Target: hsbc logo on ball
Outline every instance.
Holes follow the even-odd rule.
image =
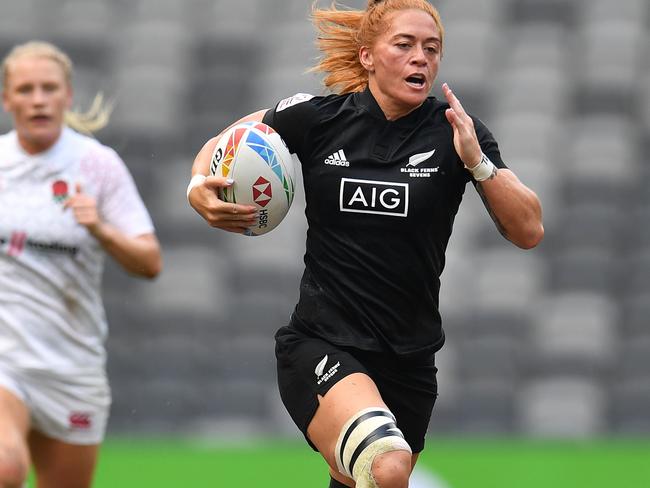
[[[366,213],[402,217],[407,217],[408,213],[409,193],[409,185],[401,183],[342,178],[340,185],[340,212]]]
[[[252,187],[253,199],[254,202],[262,207],[266,207],[267,204],[271,201],[272,197],[272,190],[271,183],[263,177],[261,175],[255,182]]]

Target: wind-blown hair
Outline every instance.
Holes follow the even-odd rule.
[[[61,68],[68,86],[72,87],[73,64],[69,56],[53,44],[41,41],[30,41],[14,47],[4,59],[1,67],[3,84],[6,88],[10,73],[11,63],[22,57],[37,57],[49,59],[57,63]],[[102,93],[97,93],[90,107],[86,112],[66,111],[64,117],[64,123],[77,131],[89,135],[103,128],[108,124],[112,110],[112,106],[105,103]]]
[[[312,8],[311,19],[318,33],[317,45],[322,54],[321,59],[310,71],[326,73],[322,83],[330,90],[340,94],[363,91],[368,83],[368,73],[359,60],[359,51],[362,46],[371,47],[379,35],[389,28],[389,14],[406,9],[418,9],[430,14],[439,29],[442,43],[444,36],[444,29],[438,12],[427,0],[369,0],[366,10],[339,9],[335,2],[328,8],[317,8],[315,2]]]

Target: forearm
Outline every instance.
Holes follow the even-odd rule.
[[[155,278],[159,273],[162,266],[160,247],[157,239],[154,234],[145,234],[133,237],[128,236],[109,224],[103,223],[89,230],[98,241],[106,252],[129,273],[147,278]]]
[[[497,227],[503,236],[519,247],[526,249],[534,248],[543,239],[544,231],[542,221],[542,211],[540,202],[536,194],[522,183],[513,172],[507,169],[500,169],[494,178],[477,183],[477,189],[486,207]]]

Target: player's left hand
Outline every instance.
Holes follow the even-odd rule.
[[[76,183],[75,188],[75,194],[69,197],[63,205],[64,209],[71,209],[74,217],[78,223],[84,226],[92,233],[99,227],[101,223],[98,212],[96,199],[88,194],[84,193],[80,183]]]
[[[481,162],[482,152],[476,134],[472,118],[466,113],[460,102],[446,82],[442,86],[443,92],[450,106],[445,112],[445,115],[452,127],[454,135],[454,145],[457,153],[467,168],[472,168]]]

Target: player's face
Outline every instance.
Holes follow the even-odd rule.
[[[47,58],[26,55],[16,59],[10,63],[8,72],[7,81],[3,94],[3,105],[5,110],[12,114],[16,131],[21,145],[27,152],[32,154],[44,151],[53,145],[60,135],[64,121],[64,111],[70,107],[72,99],[72,91],[67,81],[62,67],[55,61]]]
[[[394,119],[405,115],[422,104],[428,96],[438,72],[442,48],[440,31],[433,18],[422,10],[410,9],[396,12],[389,19],[389,29],[379,36],[371,48],[362,47],[360,51],[360,60],[369,73],[369,87],[388,119]]]

